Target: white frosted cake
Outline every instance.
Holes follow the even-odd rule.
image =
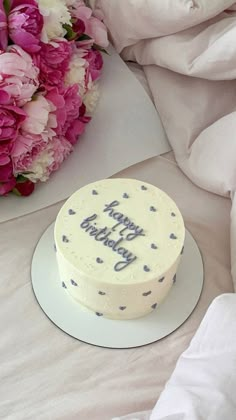
[[[60,277],[62,285],[70,295],[82,305],[92,310],[96,315],[116,319],[130,319],[143,316],[158,307],[165,298],[176,280],[176,271],[183,251],[185,232],[183,220],[180,212],[173,200],[164,192],[150,184],[131,179],[107,179],[90,184],[80,189],[69,198],[61,209],[57,217],[55,227],[55,246]]]

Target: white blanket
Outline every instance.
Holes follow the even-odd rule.
[[[236,399],[235,395],[236,383],[236,294],[228,294],[217,297],[209,309],[189,347],[181,356],[174,371],[152,413],[150,420],[235,420],[236,416]]]
[[[189,347],[181,356],[172,375],[152,412],[146,412],[134,413],[121,419],[126,420],[235,420],[236,416],[236,399],[235,395],[236,383],[236,294],[224,294],[214,300],[210,306],[202,322]],[[112,420],[122,420],[118,418]]]

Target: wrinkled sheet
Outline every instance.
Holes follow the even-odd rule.
[[[181,356],[173,373],[151,415],[150,420],[225,420],[235,420],[236,416],[236,400],[235,396],[236,378],[236,294],[224,294],[214,300],[210,306],[202,322],[189,347]]]
[[[0,418],[6,420],[110,420],[114,417],[124,416],[128,413],[146,411],[152,409],[171,374],[180,355],[188,346],[212,300],[223,292],[232,292],[232,281],[230,273],[230,200],[205,191],[194,185],[178,168],[172,157],[168,155],[168,159],[162,157],[154,158],[123,171],[120,176],[137,178],[157,185],[173,197],[183,213],[186,225],[196,240],[203,257],[205,275],[203,292],[196,308],[188,320],[175,332],[162,340],[145,347],[126,350],[115,350],[99,348],[82,343],[65,334],[52,324],[37,304],[31,287],[30,270],[31,259],[37,242],[48,225],[53,222],[62,203],[57,204],[29,215],[0,224],[0,332]]]

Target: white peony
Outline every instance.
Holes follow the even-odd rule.
[[[43,182],[47,181],[49,177],[48,167],[53,164],[54,160],[53,151],[48,147],[40,153],[34,161],[33,161],[31,166],[27,169],[30,173],[25,176],[33,182],[38,182],[39,180]]]
[[[66,31],[63,27],[64,24],[68,24],[71,25],[71,16],[64,0],[38,0],[39,9],[44,18],[44,23],[42,41],[47,42],[53,39],[64,37],[66,33]]]
[[[79,85],[79,93],[82,97],[85,92],[86,88],[85,84],[85,80],[87,61],[82,57],[83,53],[82,54],[81,50],[77,50],[73,55],[70,61],[69,67],[69,71],[66,74],[65,81],[66,86],[70,85],[77,84]]]
[[[83,100],[84,103],[86,107],[86,111],[91,114],[92,113],[93,113],[97,105],[97,104],[99,97],[99,90],[97,82],[96,84],[95,82],[89,91],[84,95]]]

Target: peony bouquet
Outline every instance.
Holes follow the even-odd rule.
[[[47,180],[52,172],[57,170],[66,157],[73,151],[73,147],[89,122],[98,98],[98,87],[97,82],[101,73],[103,62],[101,52],[108,45],[106,28],[100,20],[92,14],[92,10],[81,0],[0,0],[0,195],[5,195],[11,191],[19,195],[29,195],[33,191],[35,183]]]

